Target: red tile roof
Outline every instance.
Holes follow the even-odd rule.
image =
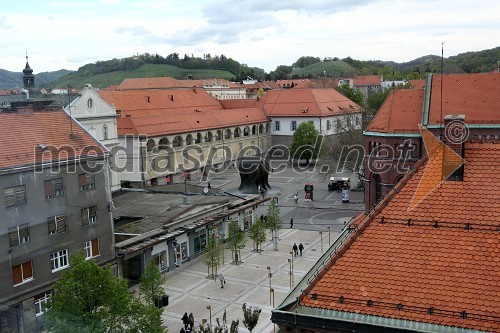
[[[160,116],[156,114],[151,114],[147,112],[137,113],[130,117],[122,117],[118,118],[118,134],[121,136],[129,134],[156,136],[205,130],[221,129],[225,127],[235,126],[252,125],[262,122],[269,121],[260,108],[243,108],[241,109],[213,110],[187,113],[165,114]]]
[[[381,76],[377,75],[367,75],[365,76],[356,76],[352,78],[353,80],[353,84],[354,86],[367,85],[381,85],[382,80]]]
[[[230,99],[226,100],[218,100],[225,109],[246,108],[256,107],[257,99]]]
[[[361,107],[338,92],[334,89],[284,89],[282,90],[272,90],[265,93],[257,103],[257,106],[262,107],[267,115],[274,117],[297,117],[328,116],[356,112],[361,112]]]
[[[460,114],[465,115],[465,122],[468,124],[486,124],[493,123],[498,124],[500,119],[499,104],[500,106],[500,73],[483,73],[479,74],[461,74],[445,75],[443,81],[443,89],[442,112],[441,109],[441,75],[433,75],[431,100],[429,120],[428,124],[439,124],[441,117],[452,114]]]
[[[308,79],[293,79],[289,80],[277,80],[276,82],[280,88],[290,88],[293,83],[293,88],[304,88],[302,89],[310,88],[314,85],[312,81]]]
[[[434,182],[433,177],[422,178],[425,172],[434,173],[441,168],[424,169],[429,164],[424,164],[413,174],[408,174],[382,203],[374,214],[364,218],[358,227],[352,242],[330,264],[308,288],[307,293],[300,301],[301,305],[316,308],[345,311],[362,314],[494,332],[500,332],[500,232],[500,144],[494,143],[469,143],[465,144],[465,165],[463,181],[445,181],[431,192],[409,212],[408,208],[418,187],[425,186],[422,181]]]
[[[384,133],[419,133],[418,123],[420,125],[422,118],[422,105],[424,98],[424,89],[413,89],[409,90],[405,89],[398,89],[390,92],[383,104],[367,128],[368,131]]]
[[[214,79],[210,79],[188,80],[176,80],[186,88],[197,87],[201,87],[199,88],[214,86],[226,85],[229,88],[240,88],[244,89],[244,86],[229,81],[225,79],[219,79],[215,78]]]
[[[2,140],[0,147],[0,170],[32,165],[44,162],[63,161],[80,157],[102,155],[108,151],[75,121],[70,120],[69,116],[64,111],[43,111],[45,112],[9,113],[0,113],[0,136]],[[38,145],[43,145],[47,147],[44,153]],[[56,152],[59,148],[63,152]]]
[[[412,88],[417,89],[424,89],[426,81],[424,80],[410,80],[408,81]]]

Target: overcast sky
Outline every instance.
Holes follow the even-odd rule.
[[[391,60],[402,63],[427,54],[441,55],[441,42],[444,42],[444,56],[449,57],[463,52],[484,50],[500,46],[500,0],[402,0],[398,1],[350,0],[176,0],[154,1],[108,0],[20,1],[3,1],[0,12],[0,68],[17,72],[24,68],[26,50],[34,73],[62,69],[77,70],[80,66],[97,61],[128,57],[138,53],[157,53],[163,56],[173,53],[201,56],[205,53],[224,55],[248,66],[263,68],[267,73],[280,65],[290,65],[302,56],[352,58],[360,60]]]

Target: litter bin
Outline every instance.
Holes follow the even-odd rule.
[[[155,301],[155,305],[157,308],[161,308],[165,305],[163,305],[163,301],[162,299],[158,299],[156,300]]]
[[[162,304],[163,306],[167,306],[169,302],[169,295],[163,295],[162,298]]]

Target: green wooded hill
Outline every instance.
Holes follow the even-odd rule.
[[[169,77],[173,77],[179,79],[187,79],[190,74],[193,79],[214,78],[231,79],[235,76],[227,71],[223,70],[201,69],[188,69],[166,64],[150,64],[146,63],[138,68],[130,70],[121,70],[103,73],[91,74],[86,74],[79,71],[73,72],[49,84],[49,88],[70,86],[71,87],[82,88],[85,84],[89,83],[94,87],[103,89],[111,85],[115,85],[119,84],[126,78]]]
[[[1,69],[0,70],[0,89],[7,89],[22,88],[23,86],[22,71],[18,72],[13,72]],[[38,87],[44,87],[49,83],[54,81],[72,72],[68,70],[63,69],[57,71],[37,73],[35,78],[35,82]]]

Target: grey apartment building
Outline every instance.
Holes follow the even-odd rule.
[[[5,318],[10,328],[20,332],[42,332],[44,306],[51,296],[53,283],[60,278],[61,272],[71,267],[70,254],[83,250],[87,258],[101,265],[114,262],[114,250],[113,229],[111,212],[113,207],[109,187],[108,151],[63,110],[34,111],[30,108],[0,113],[0,135],[2,142],[0,149],[0,321]]]

